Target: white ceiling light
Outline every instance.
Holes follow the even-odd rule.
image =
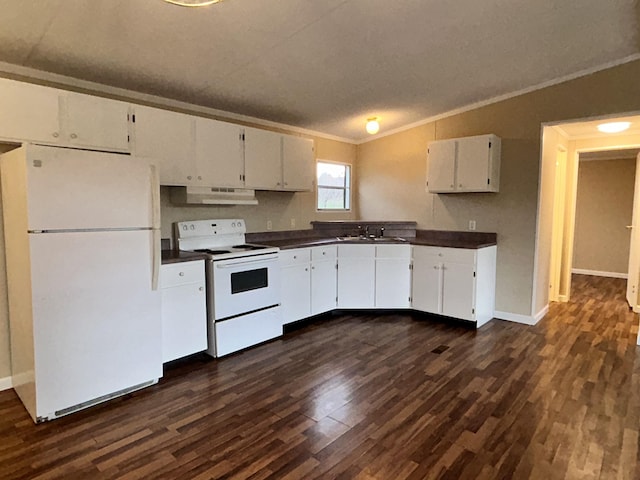
[[[200,7],[209,5],[217,3],[222,0],[165,0],[166,2],[181,6],[190,7]]]
[[[618,133],[626,130],[630,127],[631,123],[629,122],[609,122],[611,123],[606,123],[598,125],[597,128],[600,132],[607,133]]]
[[[366,127],[366,131],[370,134],[372,135],[378,133],[380,127],[379,124],[378,119],[377,117],[373,117],[368,119],[367,120]]]

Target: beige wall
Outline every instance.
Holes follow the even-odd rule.
[[[540,176],[541,140],[541,124],[608,114],[640,111],[640,60],[617,67],[447,118],[358,146],[358,162],[359,212],[363,219],[372,220],[382,218],[408,218],[417,220],[420,228],[453,229],[466,229],[469,219],[477,220],[477,230],[498,232],[496,311],[529,316],[535,313],[532,298],[534,287],[534,261],[538,189]],[[472,194],[432,195],[425,192],[424,181],[427,143],[431,139],[445,139],[493,132],[502,138],[502,159],[500,192],[496,194]]]
[[[625,227],[631,224],[633,203],[636,159],[617,159],[619,160],[587,161],[580,161],[578,172],[578,184],[576,202],[576,213],[573,268],[606,272],[627,273],[629,256],[630,232]]]

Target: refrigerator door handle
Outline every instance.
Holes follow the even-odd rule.
[[[161,235],[160,226],[161,222],[160,209],[160,191],[159,176],[156,167],[150,164],[151,199],[152,229],[153,240],[152,251],[152,290],[158,290],[159,282],[159,277],[161,261]]]

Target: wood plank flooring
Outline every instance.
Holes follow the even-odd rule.
[[[34,425],[12,390],[0,392],[0,479],[152,479],[640,479],[639,455],[640,401],[640,349],[635,345],[639,321],[624,303],[625,280],[574,276],[574,300],[565,304],[553,304],[547,317],[534,327],[494,320],[478,331],[418,314],[358,314],[329,317],[259,347],[220,360],[206,361],[203,356],[169,366],[159,385],[46,424]]]

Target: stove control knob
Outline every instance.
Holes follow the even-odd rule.
[[[192,223],[189,228],[192,230],[195,230],[195,227]]]
[[[182,228],[185,232],[186,231],[188,230],[188,226],[187,225],[183,225]]]
[[[238,227],[242,227],[242,222],[240,221],[238,221],[237,224]]]
[[[231,224],[232,228],[235,228],[236,227],[236,223],[234,222]]]

